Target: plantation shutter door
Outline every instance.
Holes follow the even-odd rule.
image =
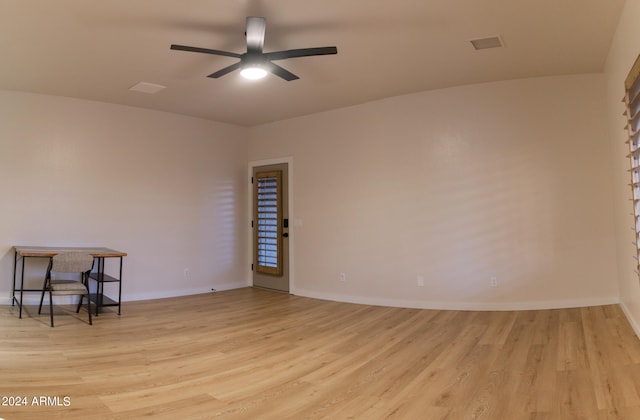
[[[640,75],[640,57],[639,55],[625,81],[625,94],[624,101],[626,109],[624,114],[627,121],[625,128],[628,135],[629,157],[630,165],[632,195],[635,239],[634,242],[635,248],[636,270],[640,275],[640,166]]]
[[[256,271],[265,274],[282,275],[282,234],[280,221],[282,217],[282,171],[256,173],[255,186],[255,195],[256,209],[255,219],[256,223],[254,227],[256,248],[255,260],[256,264]]]

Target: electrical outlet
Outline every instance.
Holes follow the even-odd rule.
[[[498,283],[497,281],[497,277],[493,276],[490,279],[490,283],[492,287],[497,287]]]
[[[417,278],[417,286],[422,287],[424,287],[424,277],[421,275],[420,274]]]
[[[189,275],[190,273],[188,268],[185,268],[184,271],[184,278],[187,279],[189,278]]]
[[[346,281],[346,274],[344,273],[340,273],[339,276],[339,281],[344,282]]]

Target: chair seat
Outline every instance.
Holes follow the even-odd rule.
[[[88,293],[86,286],[80,282],[72,280],[55,280],[51,282],[51,291],[53,294],[60,295],[69,294],[71,295],[76,294],[84,294]]]

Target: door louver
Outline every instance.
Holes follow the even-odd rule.
[[[257,204],[255,217],[256,253],[255,257],[256,265],[256,271],[266,274],[282,275],[282,234],[280,222],[282,213],[281,185],[282,179],[281,171],[273,171],[256,174],[255,191],[255,199]]]

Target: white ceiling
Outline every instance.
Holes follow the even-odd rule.
[[[624,0],[292,0],[0,0],[0,88],[88,99],[166,111],[247,126],[269,122],[408,93],[474,83],[541,76],[601,72]],[[205,76],[234,62],[233,58],[169,50],[172,43],[244,53],[245,16],[264,16],[267,20],[265,51],[337,45],[339,54],[277,61],[282,66],[301,77],[291,83],[271,75],[260,81],[245,81],[236,71],[217,80]],[[468,40],[500,34],[506,48],[475,51]],[[167,88],[153,95],[128,90],[139,81],[163,85]]]

